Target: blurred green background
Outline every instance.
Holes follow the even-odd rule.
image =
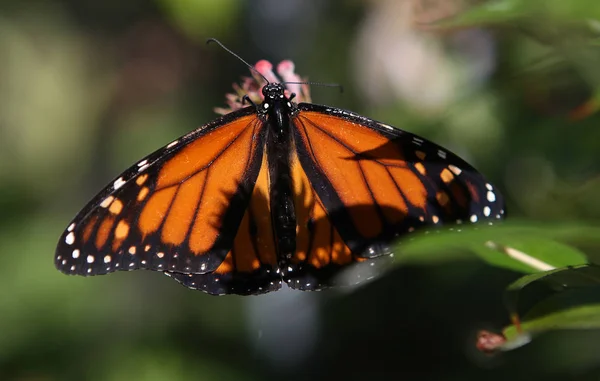
[[[502,190],[508,202],[509,218],[522,226],[548,231],[547,238],[530,238],[526,246],[533,251],[542,246],[561,256],[561,247],[594,258],[600,247],[600,159],[600,3],[596,0],[380,0],[376,1],[272,0],[132,0],[128,1],[56,0],[0,1],[0,332],[0,380],[481,380],[600,380],[600,330],[548,332],[525,347],[496,356],[486,356],[475,349],[475,335],[481,329],[499,330],[510,322],[501,298],[504,288],[522,273],[491,266],[472,255],[457,256],[451,233],[434,244],[425,235],[420,242],[441,255],[426,263],[408,262],[376,281],[354,290],[305,293],[286,290],[257,297],[215,297],[187,290],[161,274],[143,271],[88,278],[64,276],[53,268],[55,242],[72,217],[106,183],[139,158],[216,116],[212,108],[224,106],[224,94],[249,71],[215,45],[205,46],[205,38],[216,37],[248,61],[292,59],[299,74],[312,80],[344,84],[345,92],[312,87],[313,102],[345,108],[429,138],[466,158]]]

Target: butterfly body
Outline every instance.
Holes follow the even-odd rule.
[[[266,147],[270,186],[270,206],[271,216],[277,250],[278,264],[285,270],[285,261],[291,258],[296,246],[296,222],[295,209],[293,201],[292,179],[290,171],[290,156],[293,146],[293,136],[290,132],[290,117],[294,117],[297,112],[296,105],[284,95],[285,88],[277,83],[266,85],[263,89],[264,100],[258,108],[264,115],[268,128]]]
[[[504,203],[501,194],[471,166],[450,152],[422,138],[345,110],[306,103],[295,104],[284,92],[284,85],[271,83],[263,87],[264,102],[228,114],[182,137],[143,159],[112,182],[79,213],[61,236],[56,251],[55,266],[64,273],[78,275],[100,275],[118,270],[149,269],[163,272],[186,286],[213,294],[259,294],[279,289],[284,281],[297,290],[316,290],[337,284],[340,270],[352,265],[368,269],[385,261],[390,242],[421,227],[504,218]],[[355,283],[369,276],[359,272],[349,282]]]

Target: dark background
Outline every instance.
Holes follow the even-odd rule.
[[[527,224],[568,223],[573,227],[598,225],[600,217],[600,118],[596,112],[600,81],[598,1],[501,1],[419,0],[344,1],[268,0],[42,1],[1,1],[0,8],[0,380],[477,380],[599,380],[600,335],[598,331],[549,332],[523,348],[491,358],[475,350],[475,334],[480,329],[499,330],[510,322],[502,301],[502,290],[521,274],[489,266],[474,257],[424,266],[406,265],[369,284],[353,290],[304,293],[287,290],[256,297],[215,297],[187,290],[161,274],[143,271],[88,278],[64,276],[54,269],[53,256],[57,239],[75,213],[106,183],[139,158],[216,116],[212,108],[224,106],[224,95],[249,70],[217,46],[203,43],[209,37],[216,37],[248,61],[292,59],[299,74],[311,80],[344,84],[344,94],[325,87],[312,87],[313,102],[345,108],[429,138],[466,158],[504,192],[510,217]],[[469,15],[452,26],[434,27],[432,22]]]

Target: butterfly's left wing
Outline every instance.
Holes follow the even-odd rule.
[[[296,253],[291,261],[289,285],[296,288],[311,289],[324,287],[341,266],[354,262],[373,264],[373,259],[389,253],[388,243],[397,237],[423,226],[478,221],[484,219],[501,219],[504,214],[504,201],[499,192],[478,172],[469,164],[444,148],[417,136],[344,110],[309,104],[298,104],[299,112],[291,119],[296,151],[292,156],[293,181],[295,185],[298,240]]]

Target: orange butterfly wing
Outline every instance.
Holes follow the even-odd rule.
[[[291,173],[297,226],[296,247],[295,253],[289,261],[287,269],[284,269],[284,279],[290,287],[303,290],[317,290],[331,286],[352,284],[369,279],[379,272],[381,266],[390,262],[390,257],[383,256],[375,258],[363,258],[360,251],[353,251],[342,237],[334,221],[337,219],[330,214],[336,211],[328,212],[321,198],[300,163],[297,152],[293,152],[291,156]],[[342,268],[349,268],[349,276],[339,276]],[[362,206],[358,206],[354,209],[354,213],[361,213]],[[377,242],[371,242],[375,247]],[[351,270],[349,265],[353,265]]]
[[[381,256],[391,253],[387,245],[395,238],[422,226],[502,218],[504,213],[504,203],[500,195],[474,168],[452,153],[430,142],[416,136],[344,110],[309,104],[299,104],[299,112],[292,120],[296,150],[292,162],[296,211],[298,226],[297,248],[286,280],[291,287],[305,289],[318,289],[332,284],[339,269],[347,264],[356,262],[369,267],[379,264]],[[355,282],[365,275],[357,272]]]
[[[211,273],[206,280],[207,293],[222,288],[220,277],[234,277],[237,270],[245,277],[255,272],[267,273],[276,263],[273,235],[263,234],[257,243],[256,224],[261,232],[270,230],[264,226],[271,222],[258,218],[253,219],[253,228],[249,226],[250,213],[265,213],[251,199],[257,188],[264,192],[264,184],[255,188],[260,173],[264,172],[265,125],[256,115],[254,108],[247,108],[218,119],[211,123],[186,135],[145,158],[117,178],[81,211],[61,236],[56,251],[55,266],[66,274],[92,275],[103,274],[117,270],[131,270],[140,268],[181,273]],[[241,250],[242,245],[253,243],[256,248],[250,253]]]
[[[200,290],[214,294],[228,294],[232,293],[241,295],[258,294],[278,290],[282,284],[281,276],[275,267],[277,263],[275,241],[273,234],[269,204],[269,184],[267,155],[265,151],[262,157],[262,161],[258,176],[248,205],[240,224],[231,248],[222,264],[212,273],[204,274],[190,274],[171,272],[165,273],[188,288]]]
[[[502,218],[504,214],[502,197],[474,168],[447,150],[416,136],[344,110],[301,103],[291,117],[292,148],[289,158],[296,222],[296,250],[289,258],[278,258],[269,205],[269,165],[266,151],[267,123],[257,116],[255,108],[251,107],[229,114],[181,138],[150,155],[118,177],[80,212],[60,238],[55,257],[56,268],[68,274],[91,275],[141,268],[163,271],[185,286],[214,294],[256,294],[280,289],[282,279],[295,289],[314,290],[336,284],[340,269],[356,264],[364,270],[387,263],[390,241],[421,226]],[[359,271],[339,283],[355,283],[371,276],[372,272]]]

